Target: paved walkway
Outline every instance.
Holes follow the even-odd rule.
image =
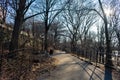
[[[115,80],[111,78],[113,77],[111,76],[110,76],[107,78],[106,79],[104,75],[105,75],[104,71],[103,71],[96,67],[86,62],[82,61],[75,57],[70,55],[71,54],[67,54],[60,52],[62,53],[55,53],[53,57],[57,59],[58,60],[57,64],[58,62],[58,65],[56,69],[54,71],[50,72],[49,76],[42,78],[43,79],[39,78],[38,80]]]

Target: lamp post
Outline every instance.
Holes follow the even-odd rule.
[[[42,33],[41,37],[42,41],[42,52],[44,49],[44,35]]]
[[[116,69],[118,65],[118,51],[115,51],[116,61]]]

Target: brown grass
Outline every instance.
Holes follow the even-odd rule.
[[[36,59],[37,58],[38,60],[38,55],[36,55],[36,58],[35,57],[33,58],[30,57],[34,57],[32,56],[34,55],[29,52],[21,52],[17,54],[17,58],[13,59],[10,59],[4,58],[2,64],[2,68],[1,66],[2,71],[1,73],[0,80],[36,80],[37,77],[41,75],[39,74],[42,74],[51,70],[54,69],[55,65],[55,63],[54,65],[55,59],[53,58],[48,58],[44,56],[40,57],[39,56],[40,60],[40,61],[36,63],[32,61],[34,60],[33,59]]]

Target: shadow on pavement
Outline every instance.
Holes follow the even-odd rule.
[[[90,74],[90,79],[88,80],[92,80],[92,78],[95,72],[96,67],[95,66],[94,71],[93,69],[91,76]]]
[[[86,69],[89,64],[90,66],[90,63],[86,62],[83,64],[82,65],[86,64],[88,65],[84,67],[82,66],[85,71],[87,72],[90,77],[90,79],[88,80],[94,80],[93,77],[93,75],[95,75],[101,80],[103,79],[98,75],[100,74],[95,73],[95,71],[97,67],[96,65],[95,67],[92,71],[91,69],[92,73],[93,74],[89,74]],[[112,68],[106,67],[105,66],[104,79],[105,80],[113,80],[112,77]],[[89,68],[89,70],[90,70],[90,69]]]
[[[89,76],[90,76],[89,72],[85,69],[88,67],[89,63],[83,62],[81,65],[78,61],[78,63],[75,63],[81,66],[87,73]],[[83,67],[83,65],[84,65],[84,66]]]
[[[98,76],[96,77],[100,79],[98,80],[102,80],[102,79],[99,74],[98,74],[94,71],[98,68],[97,67],[96,65],[93,70],[88,67],[88,66],[92,64],[85,62],[81,64],[78,64],[82,66],[82,67],[87,73],[90,77],[89,80],[94,80],[93,75]],[[88,71],[89,69],[91,72],[90,74]],[[103,74],[102,72],[101,74]],[[84,65],[84,66],[83,67],[83,65]]]

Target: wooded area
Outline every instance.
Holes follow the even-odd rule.
[[[66,53],[72,53],[90,62],[92,62],[105,65],[106,67],[115,68],[115,69],[120,71],[120,16],[120,1],[118,0],[63,0],[0,0],[0,74],[1,80],[29,80],[26,78],[27,79],[23,78],[32,74],[25,75],[31,71],[31,69],[34,63],[38,63],[42,64],[44,62],[49,63],[53,63],[51,62],[55,59],[51,59],[50,55],[53,54],[54,50],[59,50],[66,51]],[[53,64],[50,65],[53,66]]]

